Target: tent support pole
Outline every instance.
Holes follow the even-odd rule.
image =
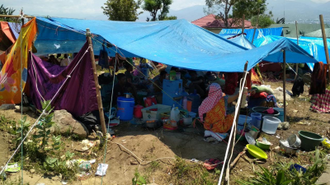
[[[242,22],[242,34],[244,34],[245,22],[245,15],[243,13]]]
[[[283,54],[283,100],[284,116],[284,121],[288,120],[287,119],[286,114],[286,85],[285,87],[286,83],[286,52],[284,49]]]
[[[324,24],[323,15],[321,15],[323,14],[319,15],[321,27],[323,40],[325,52],[327,62],[328,66],[328,69],[330,69],[330,65],[329,56],[328,47],[326,37],[325,29]],[[328,78],[328,82],[330,82],[330,70],[328,74],[329,75]]]
[[[106,136],[107,131],[106,128],[104,115],[102,101],[101,97],[100,88],[98,80],[98,78],[97,74],[95,61],[93,47],[91,37],[91,33],[89,29],[86,29],[86,35],[89,46],[90,55],[92,64],[94,80],[95,82],[96,94],[98,105],[99,112],[101,125],[101,128],[104,136]]]
[[[299,37],[298,28],[298,24],[296,20],[295,23],[296,32],[297,42],[298,47],[299,45]],[[298,76],[298,68],[299,70],[298,66],[299,66],[297,62],[296,67],[296,71],[295,80]]]

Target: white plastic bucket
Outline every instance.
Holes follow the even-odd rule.
[[[278,126],[281,122],[281,120],[276,117],[270,116],[264,116],[263,119],[262,131],[268,134],[275,134]]]

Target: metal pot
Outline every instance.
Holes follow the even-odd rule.
[[[297,149],[298,148],[294,148],[290,147],[289,142],[286,140],[281,140],[279,141],[280,147],[280,149],[284,154],[289,155],[296,155]]]

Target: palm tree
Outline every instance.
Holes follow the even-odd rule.
[[[15,9],[6,7],[2,4],[0,7],[0,14],[3,15],[13,15],[13,14],[15,11]],[[4,18],[0,18],[0,21],[5,21],[9,22],[14,21],[14,19],[6,17]]]

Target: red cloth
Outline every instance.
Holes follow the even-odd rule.
[[[226,76],[225,87],[225,91],[224,89],[225,94],[229,95],[233,95],[235,92],[235,88],[237,87],[238,79],[238,74],[236,73],[227,73]]]
[[[330,91],[326,89],[325,94],[316,94],[312,96],[311,103],[312,103],[310,109],[317,112],[328,113],[330,113]]]
[[[204,99],[202,103],[199,108],[199,116],[201,121],[203,121],[203,114],[204,114],[210,111],[220,100],[223,97],[222,90],[219,84],[215,83],[213,83],[210,85],[208,97]]]
[[[261,93],[257,93],[253,95],[250,96],[253,98],[267,98],[268,94],[265,92],[259,92]]]

